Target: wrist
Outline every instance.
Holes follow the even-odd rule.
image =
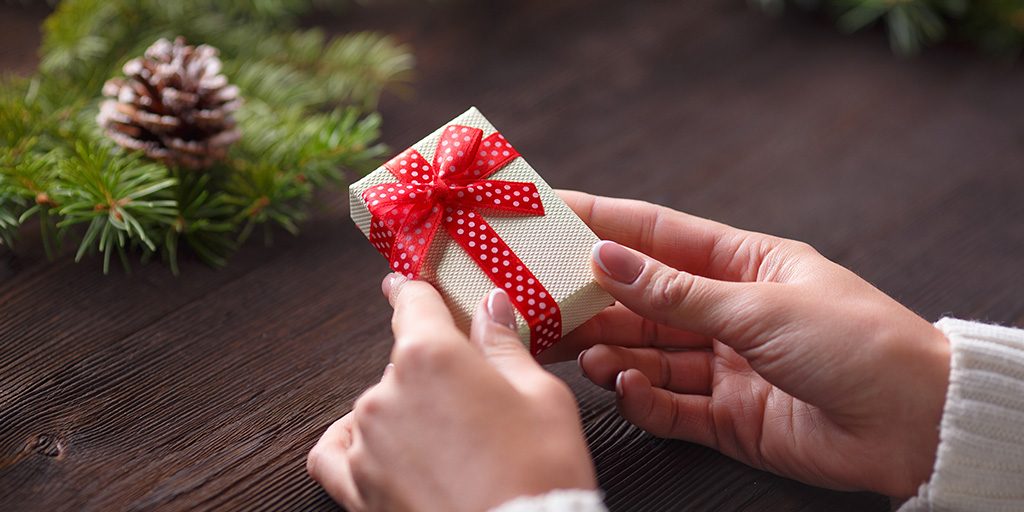
[[[581,432],[577,437],[552,435],[549,442],[536,443],[532,448],[520,448],[515,455],[510,454],[505,456],[499,472],[491,474],[483,479],[489,483],[480,488],[488,488],[480,498],[485,507],[471,507],[469,510],[490,509],[520,497],[540,496],[561,490],[574,490],[597,491],[598,487],[594,468]]]
[[[934,467],[940,439],[939,434],[949,384],[951,349],[949,341],[943,332],[929,324],[927,334],[919,348],[919,356],[922,364],[918,373],[919,384],[911,388],[912,399],[920,400],[922,408],[917,414],[921,414],[908,444],[910,451],[907,455],[909,466],[909,476],[906,487],[898,496],[909,497],[915,495],[920,485],[926,483],[931,477]]]

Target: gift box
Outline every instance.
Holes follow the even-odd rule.
[[[494,287],[506,289],[515,307],[518,334],[534,356],[553,345],[563,336],[615,301],[595,283],[590,264],[591,248],[599,239],[477,109],[472,107],[350,187],[351,217],[373,246],[387,258],[394,271],[432,283],[442,294],[460,328],[468,332],[471,318],[481,299]]]

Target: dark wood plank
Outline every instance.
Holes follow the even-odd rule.
[[[581,2],[564,0],[372,9],[327,25],[330,30],[373,29],[390,31],[416,46],[420,75],[414,100],[385,99],[386,141],[403,148],[470,104],[480,106],[554,186],[647,199],[742,226],[807,240],[931,319],[945,313],[1024,324],[1024,274],[1018,270],[1024,255],[1024,172],[1024,105],[1018,99],[1024,76],[949,47],[912,61],[893,59],[876,33],[842,38],[827,23],[796,16],[773,21],[749,11],[743,2]],[[95,263],[46,262],[31,239],[0,265],[0,510],[227,509],[303,510],[337,508],[303,473],[304,454],[329,422],[348,411],[354,398],[380,375],[388,353],[387,306],[375,296],[385,265],[348,221],[342,192],[336,191],[297,239],[282,237],[272,249],[249,245],[221,272],[187,262],[180,279],[155,264],[129,275],[100,276]],[[613,510],[887,510],[885,497],[822,490],[748,468],[702,447],[653,438],[620,420],[608,393],[587,383],[569,362],[552,368],[576,390],[602,487]],[[25,71],[33,37],[40,12],[0,7],[0,66]]]
[[[36,49],[41,40],[41,32],[40,25],[48,10],[45,5],[37,5],[13,7],[5,5],[0,7],[2,14],[0,18],[0,73],[13,73],[26,74],[31,72],[36,66]]]

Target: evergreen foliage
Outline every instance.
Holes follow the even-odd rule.
[[[176,273],[179,253],[185,246],[210,265],[224,265],[232,251],[258,229],[268,239],[276,227],[295,234],[316,188],[341,181],[345,170],[361,173],[373,168],[386,151],[378,142],[380,119],[374,108],[382,91],[407,88],[414,61],[406,47],[376,33],[357,33],[329,39],[320,29],[298,29],[298,17],[322,7],[317,0],[225,0],[214,2],[195,0],[64,0],[45,22],[39,71],[32,77],[0,77],[0,244],[13,245],[23,224],[36,222],[49,255],[55,256],[62,241],[75,241],[77,259],[99,252],[106,272],[114,255],[127,267],[132,255],[161,256]],[[208,44],[219,49],[226,77],[240,88],[244,103],[236,115],[243,138],[232,146],[226,160],[202,171],[179,169],[121,149],[105,137],[95,121],[104,81],[121,73],[121,66],[161,37],[171,39],[182,34],[190,44]]]
[[[972,41],[985,51],[1015,59],[1024,47],[1024,0],[748,0],[771,14],[780,12],[789,4],[806,9],[823,10],[835,16],[840,29],[851,32],[880,23],[885,26],[893,52],[902,55],[912,55],[921,51],[925,46],[939,42],[951,36]]]

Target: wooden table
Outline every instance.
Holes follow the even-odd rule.
[[[1024,321],[1024,78],[1020,70],[986,61],[968,49],[940,48],[912,61],[891,57],[880,32],[844,37],[823,20],[795,13],[775,20],[751,11],[742,2],[478,2],[461,8],[391,8],[366,12],[330,25],[339,30],[370,28],[390,31],[415,45],[420,76],[415,98],[385,100],[386,141],[400,149],[470,105],[479,105],[554,186],[650,200],[740,226],[803,239],[932,320],[947,314],[1021,325]],[[46,261],[31,229],[16,253],[2,252],[0,279],[0,510],[332,509],[336,506],[304,473],[305,454],[328,424],[349,410],[356,396],[379,377],[389,352],[388,308],[377,290],[386,265],[348,220],[343,191],[336,191],[296,238],[281,237],[272,249],[251,243],[220,272],[187,260],[178,279],[158,263],[102,277],[99,262]],[[621,421],[609,393],[586,382],[572,363],[551,368],[576,390],[602,487],[613,510],[888,510],[885,497],[820,490],[746,467],[702,447],[654,438]],[[41,11],[8,6],[0,9],[0,55],[5,69],[28,69]]]

